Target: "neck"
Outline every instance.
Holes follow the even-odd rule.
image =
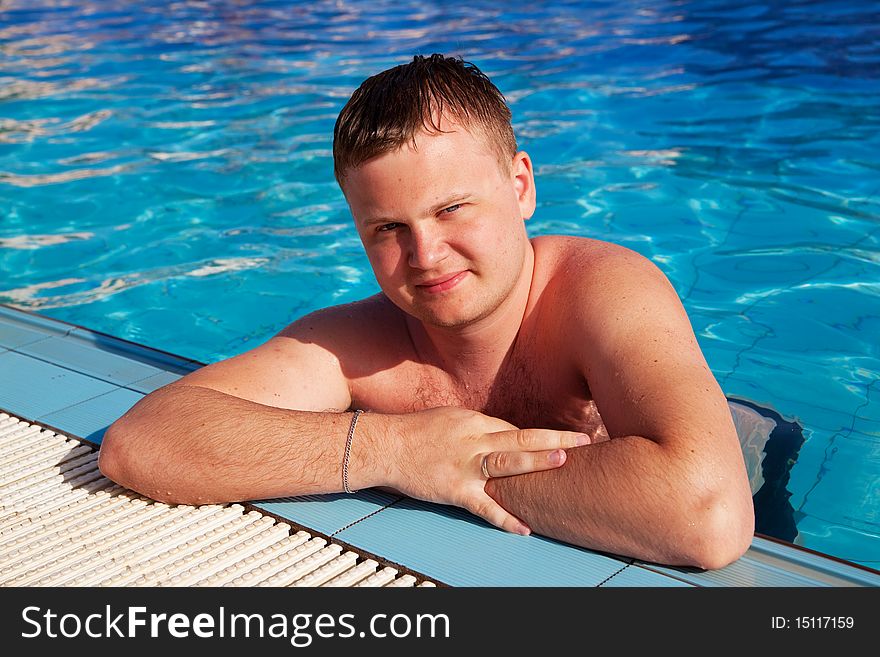
[[[455,327],[440,327],[426,324],[408,315],[407,323],[417,352],[424,362],[435,365],[449,374],[467,388],[469,384],[478,385],[493,380],[517,339],[524,318],[529,309],[534,268],[534,253],[531,243],[527,241],[527,249],[522,270],[512,291],[492,313],[468,325]]]

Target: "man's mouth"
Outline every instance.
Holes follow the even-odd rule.
[[[469,271],[466,270],[456,273],[444,275],[424,282],[416,285],[417,289],[433,294],[441,293],[453,288],[466,277]]]

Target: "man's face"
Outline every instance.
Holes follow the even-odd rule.
[[[373,158],[356,169],[348,171],[344,183],[344,191],[362,241],[381,289],[397,306],[426,324],[445,327],[465,326],[485,318],[503,303],[520,279],[529,243],[523,222],[534,212],[534,182],[529,157],[521,151],[514,157],[509,171],[505,171],[480,131],[474,133],[454,123],[444,122],[441,127],[448,132],[438,134],[418,133],[415,149],[410,142],[397,150]]]

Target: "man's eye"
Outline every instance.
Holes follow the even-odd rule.
[[[379,232],[386,232],[394,229],[401,225],[401,224],[394,222],[380,225],[375,229]]]
[[[456,204],[444,209],[443,213],[444,212],[446,213],[450,213],[454,212],[461,207],[461,204]]]

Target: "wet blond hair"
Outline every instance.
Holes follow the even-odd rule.
[[[433,54],[429,56],[415,56],[411,62],[388,69],[366,79],[353,94],[340,113],[335,124],[333,144],[334,174],[341,187],[347,172],[374,157],[400,148],[407,142],[414,142],[417,133],[423,130],[431,134],[444,132],[439,126],[441,117],[451,118],[467,129],[481,133],[488,145],[495,153],[503,170],[508,170],[517,147],[511,123],[511,113],[501,92],[475,65],[458,58]]]

